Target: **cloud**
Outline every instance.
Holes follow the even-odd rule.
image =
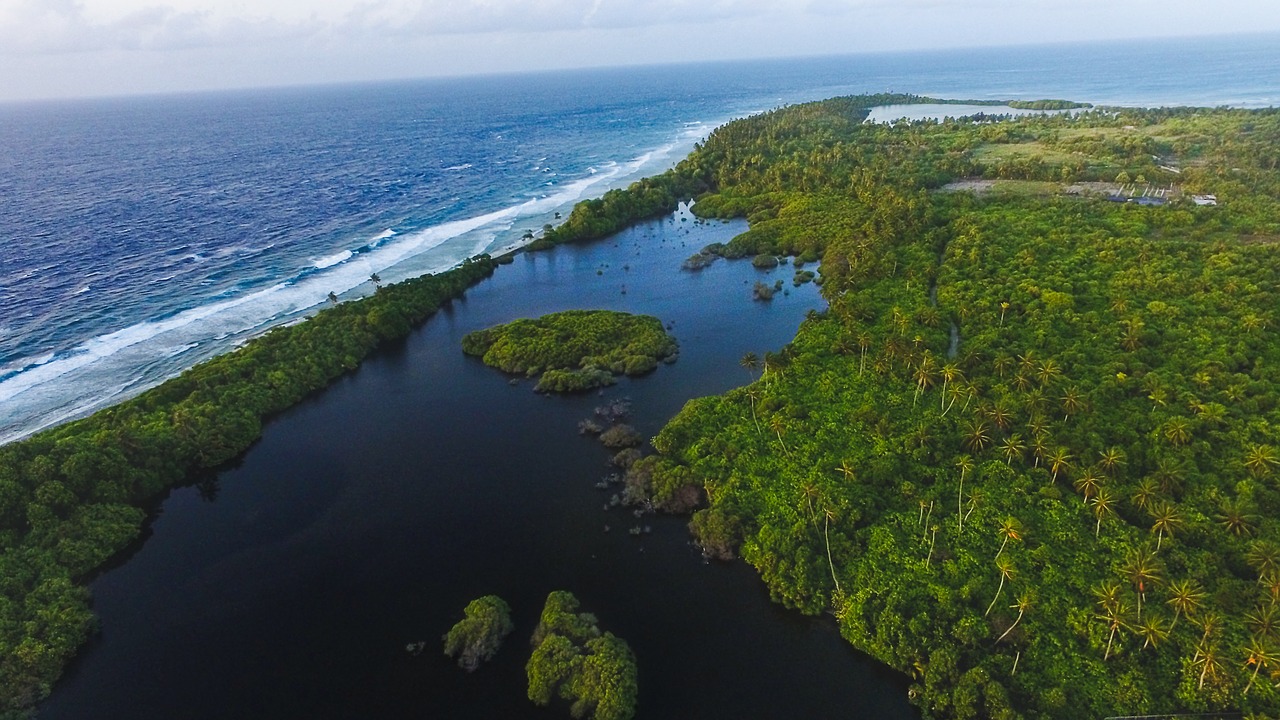
[[[318,23],[288,23],[269,18],[261,19],[219,18],[206,10],[181,10],[165,5],[145,6],[108,19],[94,17],[81,2],[74,0],[5,0],[0,6],[0,55],[60,54],[112,50],[166,50],[243,45],[310,35],[321,29]]]

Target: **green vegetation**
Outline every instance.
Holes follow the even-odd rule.
[[[1072,109],[1091,108],[1092,104],[1056,99],[1042,99],[1044,100],[1025,101],[1013,100],[1006,103],[1009,107],[1017,109],[1032,110],[1065,110]]]
[[[401,337],[445,303],[493,272],[494,262],[483,255],[451,271],[381,287],[374,296],[328,308],[301,324],[274,329],[238,350],[202,363],[172,380],[114,407],[0,448],[0,717],[21,717],[48,692],[65,664],[94,629],[85,578],[137,539],[146,513],[141,509],[161,493],[235,457],[256,441],[263,421],[354,368],[382,342]]]
[[[594,615],[578,612],[580,602],[568,591],[555,591],[548,596],[539,624],[532,638],[534,649],[526,668],[528,679],[528,697],[537,705],[547,705],[557,696],[569,702],[573,718],[591,717],[595,720],[628,720],[634,716],[637,700],[637,672],[635,658],[627,642],[607,632],[601,633]]]
[[[474,671],[480,663],[492,659],[500,648],[503,641],[514,629],[508,604],[498,596],[486,595],[470,602],[464,610],[464,619],[455,624],[444,636],[444,654],[450,657],[457,657],[459,666],[469,672]]]
[[[673,359],[679,347],[657,318],[603,310],[587,311],[575,310],[549,314],[536,319],[520,319],[507,324],[470,333],[462,339],[462,348],[465,353],[481,357],[486,364],[510,373],[542,376],[535,389],[540,392],[574,392],[612,384],[615,374],[641,375],[653,370],[659,362]]]
[[[692,401],[653,441],[658,453],[633,463],[626,479],[627,499],[676,510],[702,504],[690,526],[710,557],[740,556],[757,568],[776,601],[808,613],[831,612],[847,640],[908,675],[925,717],[1078,718],[1183,712],[1280,713],[1280,454],[1280,346],[1270,335],[1280,303],[1280,111],[1110,109],[1012,120],[863,124],[867,109],[881,98],[844,98],[783,109],[723,126],[672,172],[709,188],[694,207],[703,216],[749,218],[751,230],[710,252],[728,257],[819,255],[827,311],[809,316],[792,344],[763,358],[761,377],[743,390]],[[1173,189],[1165,206],[1148,207],[1039,192],[1055,183],[1112,182],[1119,173]],[[1036,193],[932,192],[966,177],[1041,182]],[[1217,207],[1194,207],[1190,193],[1215,193]]]

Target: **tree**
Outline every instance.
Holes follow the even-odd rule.
[[[1134,505],[1140,509],[1149,509],[1158,497],[1158,489],[1157,484],[1153,478],[1145,478],[1139,482],[1131,499]]]
[[[1161,579],[1160,567],[1154,552],[1144,548],[1133,548],[1127,554],[1122,567],[1122,572],[1132,583],[1138,594],[1137,617],[1141,620],[1142,606],[1148,585],[1153,585]]]
[[[957,495],[958,521],[958,532],[963,532],[963,491],[966,474],[971,471],[974,465],[972,458],[967,455],[961,455],[956,458],[955,463],[956,467],[960,469],[960,481]]]
[[[1117,447],[1113,446],[1101,452],[1100,457],[1099,466],[1109,475],[1114,476],[1118,469],[1126,463],[1124,450]]]
[[[1264,477],[1270,474],[1272,470],[1280,461],[1275,450],[1269,444],[1256,444],[1250,446],[1246,451],[1244,462],[1246,468],[1256,477]]]
[[[997,560],[1002,553],[1008,541],[1012,539],[1018,541],[1022,540],[1022,531],[1021,524],[1014,517],[1007,517],[1002,520],[998,529],[998,533],[1003,537],[1002,542],[996,556]]]
[[[760,361],[758,355],[753,352],[747,352],[742,357],[740,361],[740,366],[747,370],[749,374],[753,377],[760,366]]]
[[[842,592],[840,586],[834,567],[829,539],[829,525],[831,520],[835,518],[835,513],[830,507],[824,507],[824,539],[829,566],[837,594]]]
[[[1013,460],[1017,459],[1021,460],[1026,447],[1019,434],[1015,433],[1008,436],[1001,445],[1001,451],[1006,458],[1006,464],[1010,467]]]
[[[370,281],[374,283],[376,288],[380,288],[382,280],[378,273],[375,272],[370,275]]]
[[[1224,499],[1221,504],[1221,509],[1216,519],[1220,522],[1229,533],[1238,537],[1251,535],[1259,517],[1252,512],[1252,506],[1245,501],[1238,499]]]
[[[972,419],[969,423],[965,435],[965,444],[971,451],[980,452],[986,448],[991,442],[991,437],[988,429],[986,423],[979,419]]]
[[[996,566],[1000,576],[1000,581],[997,592],[992,601],[984,613],[984,617],[989,614],[994,607],[1001,594],[1005,581],[1012,579],[1015,573],[1015,569],[1011,558],[1002,558],[998,556],[996,560]]]
[[[1065,447],[1059,446],[1050,454],[1048,459],[1050,466],[1052,477],[1052,482],[1056,482],[1059,473],[1070,468],[1073,457]]]
[[[1181,515],[1172,503],[1165,501],[1161,501],[1152,505],[1150,511],[1153,519],[1152,532],[1158,533],[1157,551],[1160,550],[1163,537],[1167,533],[1172,537],[1174,530],[1181,527],[1183,522]]]
[[[1170,628],[1166,626],[1163,619],[1158,614],[1149,612],[1148,617],[1140,622],[1137,627],[1137,632],[1144,640],[1142,650],[1148,647],[1157,648],[1160,643],[1167,639],[1170,633]]]
[[[1254,634],[1243,647],[1243,651],[1246,657],[1245,665],[1254,667],[1250,679],[1241,695],[1247,695],[1257,677],[1259,671],[1264,667],[1270,667],[1278,662],[1278,658],[1264,638]]]
[[[1099,492],[1101,486],[1099,477],[1094,474],[1092,470],[1085,470],[1073,483],[1076,490],[1081,493],[1086,503]]]
[[[1127,608],[1121,600],[1103,605],[1101,613],[1098,618],[1104,621],[1108,628],[1108,639],[1104,656],[1104,662],[1108,660],[1115,636],[1119,630],[1128,628],[1127,617]]]
[[[471,601],[464,610],[464,619],[457,623],[444,636],[444,653],[451,657],[457,657],[459,666],[469,672],[474,671],[481,662],[489,660],[496,654],[506,636],[515,628],[510,617],[510,607],[499,596],[489,595]]]
[[[1031,607],[1033,601],[1030,592],[1023,592],[1017,599],[1014,605],[1010,605],[1010,609],[1016,609],[1018,614],[1014,622],[997,638],[996,643],[1000,642],[1017,627],[1027,610]]]
[[[1170,626],[1171,631],[1176,624],[1180,616],[1193,616],[1202,606],[1207,595],[1197,581],[1190,579],[1183,579],[1169,583],[1168,589],[1171,597],[1166,601],[1175,611],[1174,618]]]
[[[1101,523],[1104,518],[1115,514],[1114,503],[1115,501],[1109,491],[1105,488],[1100,488],[1095,495],[1089,502],[1096,520],[1095,529],[1095,537],[1099,536]]]

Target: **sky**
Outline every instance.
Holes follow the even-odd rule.
[[[1269,0],[0,0],[0,100],[114,95],[327,83],[589,67],[1119,39],[1280,32],[1280,8]]]

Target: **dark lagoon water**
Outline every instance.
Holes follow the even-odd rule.
[[[804,617],[772,604],[754,572],[743,564],[707,564],[689,541],[683,517],[634,517],[627,509],[603,510],[610,493],[593,486],[608,470],[602,446],[577,434],[575,425],[606,399],[630,397],[638,430],[650,437],[690,398],[725,391],[750,379],[737,362],[746,351],[777,350],[792,337],[806,312],[823,305],[814,285],[791,288],[789,265],[764,274],[745,262],[720,262],[698,274],[679,271],[680,262],[698,247],[740,233],[744,224],[699,223],[672,217],[588,246],[520,256],[397,346],[267,426],[261,441],[213,483],[177,490],[164,502],[146,542],[124,565],[101,576],[92,587],[103,630],[40,711],[40,718],[507,718],[564,716],[532,706],[524,696],[527,642],[548,591],[567,588],[637,652],[640,671],[640,718],[910,718],[904,680],[857,653],[839,637],[832,619]],[[682,349],[679,362],[597,394],[548,398],[459,352],[464,333],[518,317],[571,308],[606,308],[654,314],[672,325]],[[517,629],[494,663],[468,676],[440,654],[439,640],[470,598],[496,592],[513,606]],[[751,301],[750,284],[761,278],[789,280],[771,304]],[[429,643],[421,658],[408,655],[403,646],[419,639]],[[642,522],[653,532],[636,538],[627,529]]]

